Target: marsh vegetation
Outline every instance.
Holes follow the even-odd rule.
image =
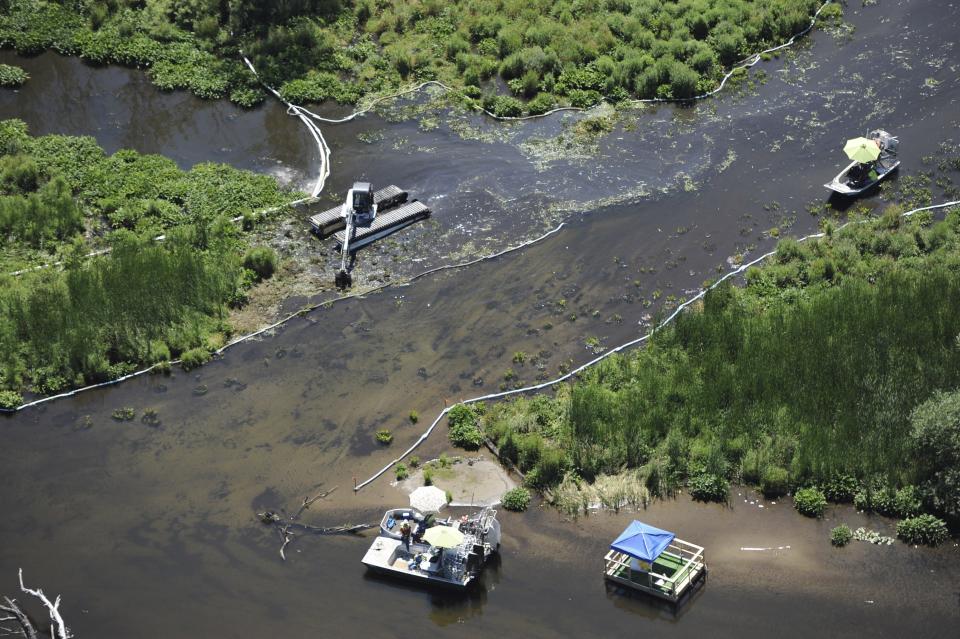
[[[31,137],[22,121],[0,121],[0,285],[0,387],[4,406],[16,405],[23,390],[44,394],[119,377],[141,366],[182,357],[186,369],[202,364],[231,335],[228,307],[244,303],[247,287],[272,273],[277,259],[271,248],[252,248],[243,256],[246,240],[231,217],[289,201],[294,195],[279,189],[274,179],[216,164],[200,164],[185,172],[167,158],[122,150],[108,157],[92,138],[54,135]],[[61,264],[43,270],[34,267],[57,261]],[[17,268],[27,270],[18,276],[10,273]]]
[[[266,97],[253,74],[240,62],[240,50],[250,55],[264,80],[292,101],[354,103],[367,95],[389,91],[411,81],[440,80],[459,89],[463,99],[503,116],[542,113],[558,105],[590,106],[604,97],[614,102],[632,97],[685,99],[714,88],[727,68],[750,53],[783,42],[806,27],[821,0],[684,0],[666,3],[655,0],[607,0],[600,2],[530,0],[353,0],[299,0],[284,2],[189,0],[96,0],[64,4],[24,0],[10,0],[8,13],[0,18],[0,44],[27,54],[52,49],[99,64],[113,63],[146,68],[153,82],[163,89],[187,89],[204,98],[228,97],[239,105],[254,106]]]
[[[536,396],[470,409],[477,424],[498,447],[501,455],[526,473],[526,484],[554,496],[563,484],[587,482],[633,468],[652,495],[665,495],[686,486],[697,499],[724,501],[728,480],[760,485],[769,497],[796,491],[796,508],[808,516],[821,516],[827,501],[855,501],[859,508],[899,517],[913,517],[925,509],[955,522],[960,514],[960,479],[953,470],[960,461],[960,414],[957,388],[960,383],[960,286],[956,277],[960,244],[960,210],[952,209],[941,222],[926,213],[903,219],[894,205],[883,216],[835,232],[827,221],[825,237],[811,242],[781,241],[772,260],[747,272],[745,287],[721,286],[708,293],[703,303],[655,334],[648,347],[630,354],[614,356],[583,373],[577,382],[559,388],[554,397]]]

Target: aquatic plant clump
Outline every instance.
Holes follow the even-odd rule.
[[[531,493],[525,488],[521,487],[517,487],[506,492],[500,500],[505,509],[517,512],[521,512],[526,510],[531,500]]]
[[[815,487],[809,487],[798,489],[794,495],[794,504],[797,511],[805,516],[813,518],[818,518],[822,517],[827,503],[826,499],[822,491]]]
[[[830,539],[831,537],[831,544],[837,547],[842,547],[847,545],[853,538],[853,534],[850,528],[846,524],[842,524],[836,527],[831,530]]]
[[[877,545],[892,545],[896,540],[892,537],[880,534],[879,532],[872,530],[868,530],[863,527],[859,527],[853,532],[853,540],[863,541]]]
[[[930,514],[924,514],[903,520],[897,524],[897,536],[909,544],[936,546],[949,540],[949,532],[944,521]]]
[[[4,64],[0,64],[0,87],[16,88],[21,86],[27,82],[29,77],[25,70],[18,66]]]
[[[631,97],[686,99],[715,88],[726,69],[752,52],[784,42],[807,27],[821,0],[717,0],[708,4],[696,2],[665,3],[654,0],[622,0],[607,2],[454,0],[411,3],[399,0],[361,1],[353,3],[282,2],[170,3],[152,0],[142,3],[95,2],[58,4],[11,0],[7,14],[0,17],[0,43],[29,55],[50,48],[100,64],[116,63],[148,69],[152,81],[165,90],[187,89],[204,98],[226,97],[246,107],[260,102],[264,95],[252,73],[239,61],[240,49],[250,55],[262,77],[288,100],[301,103],[331,100],[353,104],[367,95],[385,92],[415,81],[440,80],[460,90],[462,100],[504,116],[546,112],[556,104],[590,107],[604,97],[615,102]],[[497,85],[505,86],[510,95],[502,95]]]

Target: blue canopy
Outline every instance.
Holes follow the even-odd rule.
[[[635,519],[618,537],[611,545],[612,549],[619,551],[646,562],[653,562],[667,547],[675,538],[675,534],[645,524]]]

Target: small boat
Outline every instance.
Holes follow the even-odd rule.
[[[412,508],[396,508],[386,511],[380,525],[380,532],[362,559],[362,563],[374,572],[390,575],[421,583],[463,589],[475,581],[490,556],[499,550],[501,536],[500,525],[496,517],[496,511],[488,507],[476,513],[456,518],[436,519]],[[405,525],[410,528],[409,543],[405,543],[402,531]]]
[[[824,185],[828,189],[836,193],[849,196],[859,195],[874,186],[898,168],[901,162],[896,158],[899,139],[880,129],[869,132],[867,138],[859,138],[870,140],[879,148],[879,154],[875,159],[864,162],[855,158],[849,165],[830,182]]]

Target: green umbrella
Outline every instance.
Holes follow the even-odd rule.
[[[443,525],[438,525],[428,529],[423,536],[424,541],[435,547],[442,548],[452,548],[460,545],[464,540],[464,534],[452,527]]]
[[[862,137],[858,137],[847,141],[844,147],[844,151],[850,159],[858,162],[865,163],[876,161],[880,154],[880,149],[877,143],[871,139]]]

